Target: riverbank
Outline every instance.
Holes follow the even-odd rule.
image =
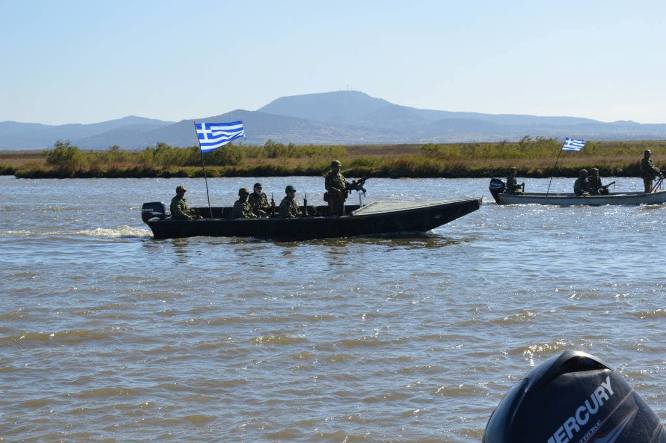
[[[392,178],[482,178],[506,175],[512,166],[518,167],[520,176],[538,178],[554,176],[576,177],[579,169],[597,167],[603,176],[638,176],[643,150],[653,149],[655,163],[659,165],[666,160],[666,141],[589,142],[582,152],[562,154],[556,169],[554,163],[561,145],[557,140],[525,138],[519,142],[408,145],[300,146],[268,142],[262,146],[230,146],[206,154],[206,174],[211,177],[322,176],[333,158],[341,160],[346,175]],[[58,142],[51,151],[0,152],[0,175],[13,175],[18,178],[133,178],[156,177],[202,177],[203,173],[198,147],[178,148],[163,144],[137,151],[122,150],[116,147],[101,151],[84,151],[68,143]]]

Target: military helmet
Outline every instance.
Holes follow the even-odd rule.
[[[296,192],[296,189],[291,185],[287,185],[285,189],[285,193],[294,192]]]
[[[261,183],[258,182],[253,185],[253,189],[258,187],[260,188],[262,187]]]
[[[341,166],[341,162],[338,160],[333,160],[331,163],[331,167],[337,166],[339,167]]]
[[[650,149],[646,149],[644,152],[644,155],[651,155],[652,151]]]
[[[248,195],[249,193],[245,187],[239,189],[238,194],[240,196],[244,195]]]
[[[588,176],[588,171],[586,169],[583,169],[579,170],[579,176]]]
[[[177,193],[180,192],[185,192],[187,191],[185,187],[181,185],[179,185],[176,187],[176,191]]]

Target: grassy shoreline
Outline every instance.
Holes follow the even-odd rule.
[[[229,146],[206,155],[206,173],[211,177],[322,176],[333,158],[341,160],[346,175],[394,178],[481,178],[505,176],[512,166],[517,166],[520,176],[536,178],[551,177],[576,177],[579,169],[597,167],[603,176],[639,176],[640,160],[645,149],[652,149],[655,162],[660,167],[666,160],[666,141],[590,142],[581,153],[562,153],[557,168],[552,167],[561,145],[557,140],[527,137],[518,142],[406,145],[368,145],[346,146],[311,145],[285,145],[268,141],[264,146]],[[178,148],[162,144],[139,151],[128,151],[113,147],[103,151],[83,151],[67,142],[57,142],[54,148],[46,151],[0,152],[0,175],[13,175],[18,178],[114,178],[203,177],[198,147]]]

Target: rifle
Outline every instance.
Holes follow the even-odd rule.
[[[307,193],[305,193],[304,196],[303,216],[307,216],[308,214],[308,206],[307,197]]]
[[[275,209],[276,207],[274,199],[273,193],[271,193],[271,216],[275,216]]]
[[[361,192],[364,194],[366,193],[366,189],[364,187],[365,181],[371,177],[367,176],[361,178],[357,180],[353,180],[346,188],[347,194],[350,194],[352,190],[359,191],[357,192]]]
[[[609,193],[608,188],[616,183],[615,181],[611,182],[606,185],[603,185],[598,188],[598,194],[601,195],[608,195]]]

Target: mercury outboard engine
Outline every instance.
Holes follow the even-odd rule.
[[[153,218],[163,219],[166,218],[166,208],[163,202],[150,202],[142,204],[142,219],[144,223]]]
[[[534,369],[504,397],[488,421],[483,438],[483,443],[666,443],[666,432],[658,417],[631,387],[618,372],[612,370],[600,360],[586,353],[575,351],[566,351],[558,356],[552,357]]]
[[[505,182],[500,179],[494,178],[492,178],[490,182],[489,187],[490,192],[497,203],[499,204],[499,201],[497,195],[505,192],[506,190],[506,186]]]

